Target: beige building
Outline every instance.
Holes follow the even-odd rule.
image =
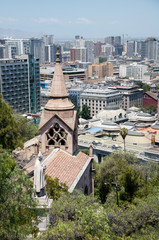
[[[89,65],[88,68],[88,78],[95,77],[102,78],[110,76],[113,76],[113,65],[111,63],[105,62],[104,63],[98,64]]]
[[[120,92],[116,90],[107,89],[103,90],[99,89],[85,89],[81,95],[81,99],[80,106],[82,111],[82,105],[86,105],[89,107],[90,111],[90,115],[91,117],[96,116],[97,113],[102,110],[107,106],[112,105],[118,105],[120,108],[122,105],[122,94],[118,93]]]

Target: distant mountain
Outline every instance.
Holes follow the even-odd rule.
[[[16,29],[6,29],[0,28],[0,37],[1,39],[9,37],[7,38],[27,38],[36,37],[38,38],[44,35],[46,33],[31,32],[27,32]]]

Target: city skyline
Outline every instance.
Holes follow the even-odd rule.
[[[24,1],[16,0],[14,1],[8,0],[1,3],[1,8],[2,8],[0,20],[0,30],[7,33],[7,29],[13,30],[18,32],[27,33],[23,36],[29,34],[33,36],[37,34],[54,34],[55,38],[73,38],[76,34],[81,35],[87,38],[104,38],[105,36],[116,35],[120,35],[124,34],[130,38],[145,38],[149,36],[159,37],[157,30],[159,26],[157,15],[158,17],[159,2],[155,0],[126,1],[126,0],[109,2],[104,0],[96,1],[87,0],[75,1],[71,0],[65,1],[53,1],[49,0],[43,1],[32,0]],[[1,33],[1,37],[5,34]]]

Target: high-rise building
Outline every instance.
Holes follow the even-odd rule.
[[[39,58],[39,63],[41,63],[39,64],[44,63],[44,54],[45,56],[44,45],[45,47],[43,40],[41,39],[35,38],[31,38],[30,41],[30,52],[34,57],[35,58]]]
[[[42,38],[45,45],[53,45],[53,37],[55,36],[51,35],[44,35],[43,38]]]
[[[142,41],[141,46],[141,60],[147,59],[148,60],[153,60],[158,62],[159,60],[159,41],[155,38],[148,38],[144,41]]]
[[[86,40],[85,42],[86,52],[86,61],[89,62],[94,63],[94,42],[90,40]]]
[[[38,59],[34,59],[32,55],[22,55],[24,56],[19,56],[14,59],[1,59],[0,62],[0,94],[1,92],[3,98],[7,103],[13,107],[13,109],[23,113],[31,112],[32,113],[38,112],[40,109],[40,76],[39,61]]]
[[[45,48],[45,58],[44,58],[46,62],[53,62],[51,63],[56,62],[56,58],[57,46],[56,44],[51,44],[53,45],[46,45]],[[60,61],[62,61],[61,46],[59,46],[60,56]]]
[[[135,41],[127,41],[127,45],[126,50],[127,57],[133,57],[135,54]]]
[[[101,41],[98,41],[94,43],[94,57],[99,57],[101,54]]]
[[[106,43],[110,44],[114,46],[115,45],[121,45],[121,36],[109,36],[105,38],[105,43]]]
[[[71,57],[71,61],[75,61],[86,62],[86,48],[84,47],[76,48],[78,47],[74,47],[70,49]]]

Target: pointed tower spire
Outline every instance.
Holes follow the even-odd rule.
[[[54,73],[54,75],[52,83],[50,95],[50,99],[47,104],[46,103],[45,109],[49,109],[53,110],[54,109],[59,110],[74,109],[74,105],[72,103],[68,98],[68,95],[66,87],[64,78],[63,73],[60,62],[60,56],[59,47],[57,47],[57,50],[56,57],[57,55],[55,68]]]
[[[78,146],[78,136],[77,132],[78,126],[78,120],[77,113],[74,109],[74,105],[72,103],[69,99],[62,70],[60,62],[60,58],[59,47],[57,47],[56,62],[50,95],[50,98],[44,108],[41,117],[40,124],[39,128],[41,132],[42,150],[43,154],[47,150],[51,148],[56,148],[57,146],[63,149],[72,154],[77,150]]]

